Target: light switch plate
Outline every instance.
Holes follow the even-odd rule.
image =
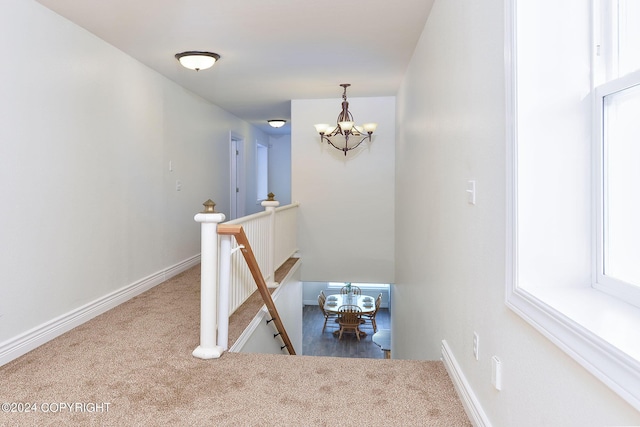
[[[502,387],[502,367],[500,359],[496,356],[492,356],[492,383],[496,390],[500,391]]]
[[[466,191],[468,196],[467,199],[469,204],[475,205],[476,203],[476,181],[474,180],[470,180],[468,181],[467,182],[467,189]]]

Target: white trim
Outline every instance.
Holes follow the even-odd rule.
[[[570,319],[561,310],[557,310],[547,303],[553,298],[553,290],[543,299],[521,289],[508,289],[508,299],[507,306],[515,312],[556,345],[635,408],[640,410],[640,362],[629,354],[613,345],[602,336],[587,329],[587,319]],[[559,299],[570,299],[569,304],[577,304],[582,306],[593,305],[592,312],[603,309],[619,313],[625,304],[589,288],[579,289],[567,289]],[[616,325],[614,333],[632,337],[638,332],[633,325],[638,322],[631,319],[628,325]]]
[[[442,340],[442,360],[452,382],[463,405],[465,411],[470,420],[475,427],[491,427],[491,423],[472,389],[446,340]]]
[[[607,179],[605,163],[606,159],[606,144],[604,132],[605,112],[604,101],[607,96],[640,86],[640,70],[605,83],[595,88],[593,115],[593,159],[592,166],[594,173],[593,184],[594,192],[593,215],[596,220],[593,232],[596,245],[593,255],[593,267],[592,276],[594,280],[593,287],[630,303],[640,308],[640,289],[637,283],[627,283],[614,277],[606,275],[604,263],[606,225],[608,221],[605,214],[605,194],[603,186]]]
[[[517,217],[517,145],[517,73],[517,58],[516,54],[517,36],[515,27],[516,17],[516,0],[506,0],[505,5],[505,35],[504,39],[505,63],[505,104],[506,142],[505,153],[506,163],[505,167],[506,175],[506,207],[507,211],[505,217],[506,233],[506,249],[505,253],[506,261],[505,267],[506,281],[515,283],[517,279],[517,232],[518,228]],[[507,292],[506,299],[508,300],[509,292]]]
[[[195,266],[200,263],[201,259],[200,253],[165,269],[164,272],[165,277],[164,280],[165,281]]]
[[[608,95],[626,90],[638,85],[640,78],[640,70],[628,74],[622,77],[604,83],[596,88],[597,97],[602,98]]]
[[[201,261],[199,254],[183,261],[108,294],[58,317],[50,320],[0,344],[0,366],[5,364],[21,356],[47,342],[107,311],[146,291],[176,275],[196,265]]]

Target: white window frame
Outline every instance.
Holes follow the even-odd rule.
[[[604,154],[605,145],[604,122],[604,112],[605,97],[625,90],[640,85],[640,70],[599,85],[595,90],[595,101],[593,122],[594,126],[594,186],[595,213],[596,223],[594,240],[596,243],[594,268],[595,266],[593,287],[616,297],[626,301],[640,308],[640,287],[627,283],[605,274],[604,258],[605,254],[605,223],[604,212],[605,196],[603,186],[605,181]]]
[[[507,164],[506,263],[506,305],[512,310],[635,408],[640,411],[640,339],[638,332],[640,328],[640,309],[595,289],[590,282],[582,287],[568,287],[558,288],[520,283],[518,251],[518,165],[517,92],[516,54],[517,50],[516,7],[517,0],[506,0],[505,5],[505,72]]]
[[[391,285],[387,284],[365,283],[352,283],[353,286],[357,286],[363,290],[370,289],[378,290],[379,289],[384,289],[389,290]],[[328,290],[341,289],[346,286],[346,282],[329,282],[327,286]]]

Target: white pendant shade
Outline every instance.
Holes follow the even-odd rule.
[[[365,132],[370,133],[376,132],[375,131],[377,127],[377,123],[365,123],[363,126]]]
[[[269,125],[274,128],[279,128],[285,125],[286,121],[287,120],[279,119],[271,119],[273,120],[268,120]]]
[[[343,122],[339,122],[339,124],[340,128],[344,131],[349,131],[353,128],[354,124],[352,121],[341,121]]]
[[[209,52],[193,51],[189,51],[181,53],[175,55],[183,67],[197,71],[207,69],[213,66],[220,57],[218,54],[213,53]]]
[[[328,124],[315,124],[316,131],[321,134],[328,133],[326,132],[330,125]]]

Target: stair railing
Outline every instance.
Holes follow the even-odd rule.
[[[266,291],[272,304],[271,294],[266,287],[274,287],[278,285],[275,278],[275,269],[296,253],[297,203],[281,207],[270,192],[268,200],[262,202],[265,211],[221,224],[225,219],[225,215],[214,211],[215,203],[210,200],[204,203],[205,209],[195,216],[195,220],[201,223],[201,309],[200,344],[193,352],[193,356],[205,359],[218,358],[228,347],[228,332],[229,316],[255,292],[254,282],[265,299],[259,283],[264,283]],[[238,252],[249,246],[238,242],[239,247],[231,249],[231,234],[217,233],[220,227],[228,231],[230,226],[241,226],[247,243],[251,240],[253,248],[249,248],[255,263],[252,268],[248,261],[244,262]],[[284,343],[291,355],[294,350],[290,343]],[[286,334],[279,331],[274,336],[280,336],[284,340]],[[276,311],[276,316],[272,315],[272,320],[281,323]]]
[[[242,226],[231,224],[220,224],[218,227],[218,234],[224,236],[234,236],[237,242],[251,273],[260,294],[269,312],[271,319],[267,322],[273,322],[278,332],[273,337],[280,336],[284,344],[281,349],[287,348],[290,355],[295,355],[295,351],[273,301],[271,294],[261,272],[260,268]]]

